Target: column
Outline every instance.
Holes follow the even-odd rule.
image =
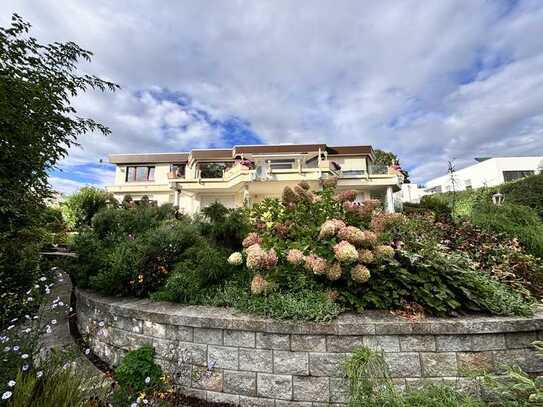
[[[394,206],[393,191],[392,186],[388,186],[386,192],[385,207],[385,211],[388,213],[394,213]]]

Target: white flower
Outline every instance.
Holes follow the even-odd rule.
[[[19,318],[15,318],[13,319],[9,322],[13,322],[12,323],[17,321],[18,319]]]
[[[66,363],[63,365],[63,369],[68,369],[70,367],[70,363]]]
[[[20,347],[17,345],[13,347],[13,351],[15,352],[19,351]]]
[[[70,306],[69,311],[72,312],[73,310],[72,306],[71,308]]]
[[[10,398],[12,396],[12,392],[11,391],[7,391],[2,394],[2,400],[6,400]]]
[[[28,302],[32,302],[33,301],[33,297],[28,297],[27,300]]]
[[[46,288],[45,292],[46,294],[50,294],[50,292],[51,292],[49,288]]]
[[[51,322],[52,326],[53,325],[57,324],[57,320],[55,319],[54,318]]]
[[[22,367],[22,371],[27,371],[29,369],[29,365],[28,364],[24,364]]]
[[[38,315],[37,315],[33,317],[34,320],[38,319]]]
[[[14,380],[10,380],[8,383],[8,387],[14,387],[16,383]]]
[[[23,333],[30,333],[31,332],[31,328],[26,328],[28,329],[23,330]]]
[[[57,281],[62,282],[65,280],[62,278],[61,278]]]
[[[61,300],[58,304],[60,306],[64,306],[64,304]]]
[[[29,355],[28,354],[25,354],[21,355],[21,357],[24,361],[24,359],[28,359]]]
[[[148,404],[148,400],[147,399],[143,399],[143,403],[146,404]]]
[[[227,261],[230,265],[238,266],[242,264],[243,262],[243,258],[241,253],[239,252],[233,252],[229,257]]]
[[[52,330],[50,326],[48,324],[46,327],[46,333],[49,334],[53,331]]]
[[[138,404],[134,402],[134,403],[131,404],[130,407],[137,407],[138,405]]]
[[[28,314],[24,316],[26,317],[25,318],[28,320],[32,319],[31,318]]]
[[[12,349],[8,346],[7,346],[4,348],[4,352],[8,352]]]
[[[105,324],[104,321],[101,321],[97,324],[101,327],[104,327]]]
[[[146,377],[144,381],[145,381],[145,384],[149,384],[151,380],[151,378],[150,377]]]
[[[88,348],[87,348],[84,353],[86,354],[84,355],[89,355],[91,350]]]
[[[10,330],[14,328],[15,326],[16,325],[11,325],[9,326],[8,326],[7,330]]]
[[[41,281],[45,281],[48,279],[46,277],[42,277],[38,280]]]
[[[38,371],[36,374],[36,376],[38,379],[42,377],[43,375],[43,371]]]

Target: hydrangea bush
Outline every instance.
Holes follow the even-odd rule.
[[[337,191],[334,178],[324,181],[322,191],[313,192],[305,182],[284,189],[281,200],[267,199],[253,207],[249,214],[253,230],[244,238],[242,251],[231,253],[227,263],[247,269],[253,276],[249,287],[254,296],[265,296],[272,292],[297,288],[301,281],[307,281],[326,292],[329,298],[348,308],[358,310],[366,308],[396,309],[415,304],[430,313],[439,315],[470,311],[483,311],[498,314],[526,314],[530,312],[530,301],[485,274],[475,270],[469,259],[459,253],[453,253],[430,238],[417,236],[417,222],[401,214],[384,213],[379,201],[356,202],[356,191]]]

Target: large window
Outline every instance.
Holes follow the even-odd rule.
[[[508,182],[513,181],[522,178],[535,174],[533,170],[517,170],[515,171],[503,171],[504,182]]]
[[[272,170],[291,169],[293,168],[295,161],[294,159],[278,159],[276,160],[271,160],[271,161],[270,165]]]
[[[126,172],[126,182],[135,182],[154,181],[155,166],[128,166]]]

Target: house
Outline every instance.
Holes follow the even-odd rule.
[[[487,186],[489,187],[498,185],[525,177],[531,175],[540,173],[543,169],[543,156],[525,156],[521,157],[501,157],[475,158],[476,164],[454,171],[452,175],[448,174],[429,180],[424,188],[419,187],[413,184],[410,187],[402,186],[402,191],[397,194],[403,202],[418,203],[422,196],[435,193],[442,192],[460,191],[479,188]]]
[[[374,164],[374,153],[371,146],[343,146],[331,147],[324,144],[293,144],[289,145],[242,145],[226,149],[194,149],[190,152],[170,153],[114,154],[109,157],[109,161],[116,165],[115,183],[107,188],[120,202],[128,194],[135,202],[144,196],[158,204],[169,203],[179,207],[184,213],[193,214],[217,201],[228,207],[250,206],[267,198],[280,198],[284,186],[293,186],[302,181],[308,182],[312,190],[320,190],[322,181],[329,177],[338,177],[337,190],[357,190],[359,201],[375,198],[381,199],[388,211],[393,211],[393,192],[398,191],[403,181],[402,173],[394,168]]]

